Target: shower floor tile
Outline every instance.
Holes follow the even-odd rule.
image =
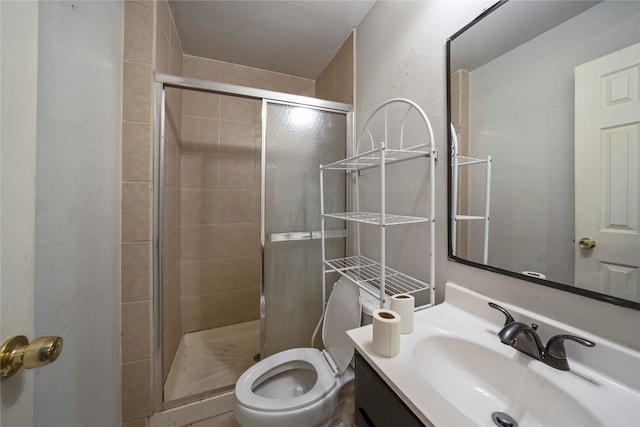
[[[233,385],[242,373],[255,363],[252,359],[253,355],[260,352],[260,320],[247,322],[185,334],[181,339],[164,387],[164,400],[167,401]]]

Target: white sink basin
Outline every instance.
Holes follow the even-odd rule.
[[[452,284],[447,284],[447,300],[442,304],[416,313],[414,333],[401,336],[400,354],[392,359],[379,356],[372,349],[372,330],[370,325],[347,332],[358,351],[406,404],[426,425],[445,426],[495,426],[491,416],[495,412],[504,412],[516,421],[519,427],[588,426],[640,426],[640,353],[542,317],[535,317],[544,343],[551,336],[561,332],[582,336],[596,342],[596,347],[588,348],[568,342],[567,355],[571,371],[557,370],[500,342],[497,334],[505,317],[488,306],[486,297]],[[525,320],[520,309],[496,302],[504,306],[518,319]]]
[[[411,347],[410,358],[426,381],[449,402],[467,415],[471,420],[490,421],[492,412],[498,411],[508,414],[522,427],[530,425],[551,426],[555,425],[570,426],[580,426],[599,425],[598,420],[589,414],[589,410],[578,402],[564,390],[534,370],[529,368],[532,359],[527,356],[516,354],[510,356],[499,348],[500,344],[497,336],[490,336],[495,349],[486,347],[478,342],[444,335],[428,335],[415,341]]]

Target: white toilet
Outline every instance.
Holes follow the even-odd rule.
[[[345,332],[360,325],[360,313],[359,290],[354,284],[343,278],[335,284],[326,307],[322,333],[325,350],[320,350],[313,348],[299,348],[287,350],[265,358],[243,373],[236,383],[235,393],[236,399],[235,415],[238,422],[244,427],[256,426],[265,427],[308,427],[327,426],[331,421],[337,402],[339,392],[342,387],[354,379],[354,374],[349,365],[353,355],[354,347]]]

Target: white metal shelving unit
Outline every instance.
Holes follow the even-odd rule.
[[[321,225],[322,253],[325,277],[327,273],[336,272],[354,282],[362,289],[379,299],[381,308],[389,296],[399,293],[413,293],[429,289],[429,303],[418,308],[428,307],[434,303],[435,291],[432,285],[435,281],[434,241],[435,225],[435,162],[437,157],[432,128],[428,118],[422,109],[412,101],[396,97],[381,104],[369,117],[365,123],[356,148],[357,154],[348,158],[320,166],[321,203],[322,219]],[[418,158],[427,158],[429,171],[429,211],[425,217],[408,216],[392,214],[385,211],[386,189],[386,167],[391,164]],[[423,222],[429,229],[429,244],[427,282],[422,281],[391,268],[386,265],[385,243],[387,228]],[[353,174],[355,181],[355,211],[338,213],[324,211],[324,173],[338,170]],[[332,218],[355,224],[356,254],[338,259],[326,259],[325,240],[325,219]],[[379,190],[380,212],[360,212],[359,187],[362,171],[378,167],[380,176]],[[360,254],[360,224],[378,227],[380,242],[379,260],[374,260]],[[405,124],[409,117],[417,118],[424,126],[429,141],[412,141],[407,143]],[[399,134],[390,136],[389,109],[402,108],[401,122],[397,127]],[[384,120],[382,141],[375,143],[373,133],[369,128],[375,118]],[[363,138],[371,142],[371,149],[361,152],[364,148]],[[326,280],[323,276],[323,291]]]
[[[483,263],[488,264],[488,249],[490,209],[491,173],[492,157],[489,155],[484,159],[462,156],[459,153],[459,143],[457,133],[453,125],[454,124],[450,124],[450,128],[452,137],[452,151],[451,155],[452,169],[452,205],[451,209],[452,215],[451,228],[452,226],[452,253],[457,256],[457,237],[458,223],[461,221],[483,221],[484,225],[483,242]],[[462,215],[458,213],[458,193],[459,167],[484,164],[486,168],[485,189],[485,204],[484,215]]]

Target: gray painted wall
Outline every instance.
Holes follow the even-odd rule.
[[[445,44],[447,39],[494,2],[487,0],[453,2],[443,1],[397,2],[378,2],[357,29],[356,73],[356,113],[359,120],[364,120],[376,106],[391,97],[408,97],[421,105],[431,119],[440,154],[436,175],[437,225],[436,230],[436,269],[438,277],[436,283],[437,299],[442,301],[445,281],[451,281],[493,298],[522,307],[628,346],[640,349],[640,333],[637,328],[640,316],[638,312],[565,292],[447,261],[447,166],[446,119],[446,69]],[[413,255],[414,250],[390,251],[394,244],[415,248],[424,247],[424,242],[409,243],[409,234],[402,231],[390,243],[387,250],[388,264],[406,269],[410,273],[424,269],[423,262]],[[415,197],[408,193],[395,201],[399,209],[410,210]],[[388,193],[404,194],[402,180],[393,180],[388,187]]]
[[[574,271],[574,108],[574,67],[640,41],[640,32],[637,27],[640,17],[640,7],[632,2],[603,2],[496,59],[470,72],[470,149],[473,156],[493,155],[492,176],[491,235],[489,249],[489,264],[514,271],[532,270],[546,274],[548,279],[562,283],[573,283]],[[470,192],[471,212],[483,211],[484,203],[484,190]],[[482,242],[476,233],[470,237],[469,252],[477,255],[471,259],[481,260]],[[484,181],[481,168],[470,168],[470,183]]]
[[[35,426],[120,425],[120,194],[123,16],[123,2],[41,2],[39,21],[39,59],[37,141],[35,275],[35,335],[61,335],[65,341],[63,351],[56,364],[36,370],[35,408]]]

